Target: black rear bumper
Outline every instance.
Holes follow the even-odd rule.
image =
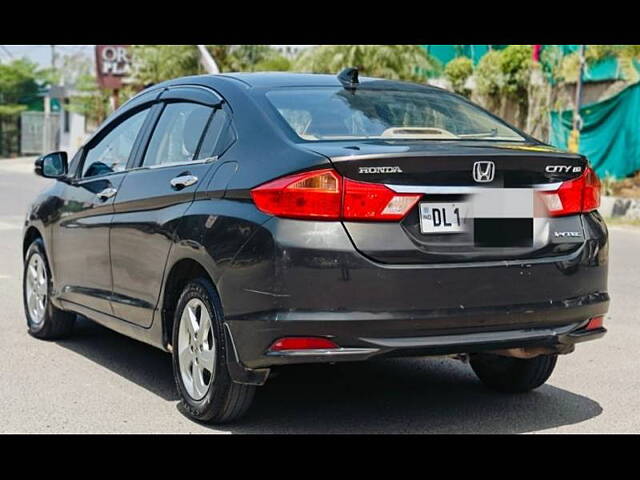
[[[440,312],[413,313],[410,318],[387,318],[359,312],[296,312],[267,314],[260,318],[226,321],[237,353],[243,365],[252,369],[291,364],[364,360],[374,356],[445,355],[459,353],[470,353],[500,349],[526,347],[560,347],[598,338],[604,335],[605,329],[585,331],[584,327],[590,318],[603,315],[608,311],[609,298],[607,294],[599,294],[546,305],[527,305],[509,309],[476,309],[444,315]],[[328,337],[342,348],[337,351],[318,351],[268,352],[269,347],[275,340],[289,336],[313,336]]]

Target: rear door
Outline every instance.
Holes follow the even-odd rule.
[[[120,187],[114,209],[110,238],[113,284],[112,307],[115,315],[123,319],[145,327],[150,327],[161,287],[166,260],[173,242],[176,229],[199,187],[216,161],[202,146],[205,132],[219,110],[222,99],[209,89],[195,87],[175,87],[163,93],[156,113],[156,122],[148,138],[148,142],[138,153],[136,167],[129,172]]]

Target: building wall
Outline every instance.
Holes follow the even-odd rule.
[[[88,139],[89,135],[86,131],[86,121],[84,115],[68,111],[66,115],[62,114],[63,120],[62,128],[60,128],[60,150],[67,152],[68,156],[71,158],[85,142]]]

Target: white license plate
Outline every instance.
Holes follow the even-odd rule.
[[[464,202],[458,202],[454,203],[420,203],[420,224],[422,233],[458,233],[466,231],[466,221],[469,203]]]

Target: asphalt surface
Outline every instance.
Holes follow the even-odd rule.
[[[640,363],[636,357],[640,344],[640,228],[611,227],[610,272],[611,310],[604,323],[610,330],[604,339],[578,346],[575,353],[560,358],[554,373],[545,386],[527,395],[500,395],[487,390],[479,383],[469,366],[458,361],[442,359],[397,359],[336,366],[295,367],[259,388],[249,414],[236,424],[217,429],[191,421],[180,413],[168,354],[85,320],[79,321],[72,339],[54,342],[38,341],[27,334],[21,296],[22,263],[20,258],[21,226],[27,206],[37,192],[49,182],[32,174],[32,159],[0,160],[0,432],[144,432],[279,433],[417,433],[640,432]]]

